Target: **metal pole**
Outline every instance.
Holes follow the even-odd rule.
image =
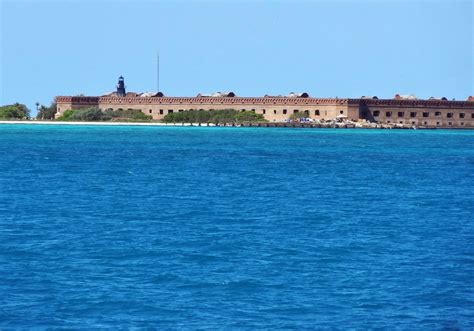
[[[160,91],[159,86],[159,50],[157,53],[157,73],[156,71],[157,77],[156,76],[157,81],[157,92],[159,92]]]

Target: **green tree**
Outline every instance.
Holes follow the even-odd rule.
[[[245,122],[266,122],[262,114],[257,114],[253,112],[248,112],[247,111],[243,112],[237,113],[235,117],[236,121],[240,123]]]
[[[61,116],[56,119],[59,121],[71,121],[72,119],[72,115],[73,115],[75,111],[73,110],[67,110],[63,112]]]
[[[86,109],[81,109],[74,112],[72,116],[72,120],[83,121],[98,121],[102,120],[102,118],[103,114],[100,109],[96,108],[90,108]]]
[[[221,123],[225,124],[226,123],[231,123],[236,122],[236,116],[239,112],[233,109],[225,109],[223,110],[211,110],[211,117],[210,122],[216,124]]]
[[[0,119],[28,119],[30,115],[30,111],[24,104],[14,103],[16,104],[1,106],[0,109]]]
[[[194,112],[195,116],[195,121],[193,122],[202,123],[208,123],[211,117],[211,113],[208,111],[199,110]]]
[[[145,114],[138,109],[129,109],[125,110],[121,109],[116,110],[108,109],[102,112],[99,108],[90,108],[71,110],[67,110],[56,120],[63,121],[129,121],[149,121],[153,118]]]
[[[191,118],[190,113],[192,111],[184,111],[182,112],[170,113],[166,115],[163,119],[164,122],[171,123],[187,123],[191,122]]]
[[[97,108],[85,108],[87,109],[68,110],[63,113],[64,114],[57,119],[60,121],[101,121],[103,116],[103,113]]]
[[[186,111],[171,113],[165,115],[162,121],[168,123],[203,123],[208,122],[211,116],[209,111],[186,110]]]
[[[37,114],[36,118],[40,120],[50,120],[54,119],[56,112],[56,103],[54,102],[53,101],[49,107],[42,105],[39,108],[38,114]]]
[[[263,115],[252,112],[240,112],[234,109],[225,109],[221,110],[211,110],[207,111],[201,110],[190,110],[174,113],[170,113],[165,116],[162,121],[169,123],[213,123],[217,124],[222,123],[231,123],[254,122],[265,122]]]
[[[141,110],[137,109],[119,109],[115,110],[109,109],[105,109],[107,110],[103,111],[103,115],[102,120],[110,120],[117,121],[121,120],[144,121],[148,121],[152,119],[152,117],[143,113]]]

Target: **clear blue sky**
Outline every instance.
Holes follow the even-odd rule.
[[[161,65],[160,90],[171,96],[190,96],[201,92],[232,91],[241,96],[258,96],[266,94],[286,94],[292,91],[308,91],[312,96],[329,97],[358,97],[362,95],[376,95],[382,98],[390,98],[396,93],[415,94],[419,97],[442,96],[464,100],[473,93],[473,5],[471,0],[419,1],[216,1],[33,1],[1,0],[1,77],[0,104],[21,102],[33,109],[36,101],[46,105],[57,95],[98,95],[114,90],[118,75],[124,75],[128,90],[138,92],[156,90],[156,51],[160,49]]]

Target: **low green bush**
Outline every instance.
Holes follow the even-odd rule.
[[[262,114],[257,114],[252,111],[248,111],[240,112],[234,109],[226,109],[222,110],[211,110],[207,111],[201,110],[188,110],[180,112],[170,113],[165,116],[162,121],[168,123],[216,123],[214,124],[223,123],[231,123],[254,122],[266,122]]]
[[[87,108],[85,109],[67,110],[56,120],[63,121],[149,121],[153,118],[145,114],[137,109],[129,109],[125,110],[121,109],[115,110],[116,111],[109,109],[102,112],[99,108]]]
[[[71,121],[72,119],[72,117],[75,111],[73,110],[66,110],[61,116],[56,119],[59,121]]]

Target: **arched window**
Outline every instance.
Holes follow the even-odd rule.
[[[320,111],[319,110],[315,110],[314,113],[314,115],[319,116],[320,115]]]

